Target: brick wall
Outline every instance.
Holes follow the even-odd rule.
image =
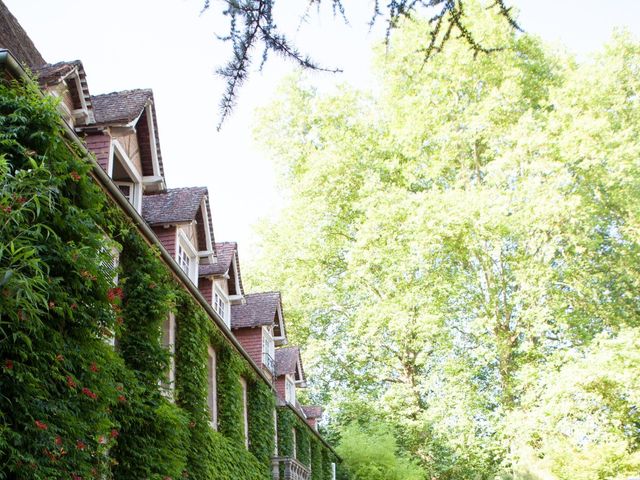
[[[262,365],[262,327],[257,327],[255,328],[244,328],[235,330],[234,332],[237,339],[252,358],[258,365]]]
[[[88,134],[84,140],[87,147],[96,157],[99,164],[105,172],[109,173],[108,170],[109,159],[111,139],[109,135],[102,133],[97,133],[95,134]]]
[[[161,227],[153,227],[153,230],[164,247],[168,252],[171,256],[175,258],[176,250],[176,229],[174,226],[167,228]]]
[[[208,303],[212,305],[212,301],[213,281],[209,278],[199,278],[198,287],[201,293],[207,301]]]
[[[277,376],[275,383],[275,387],[278,399],[284,402],[286,398],[285,387],[285,376],[283,375],[278,377]]]

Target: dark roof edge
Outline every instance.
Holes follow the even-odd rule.
[[[93,174],[98,182],[110,195],[114,200],[127,214],[131,220],[148,242],[158,247],[162,258],[173,273],[194,298],[198,301],[225,336],[234,346],[239,353],[245,358],[256,372],[269,386],[273,392],[274,388],[271,380],[248,354],[226,325],[223,319],[219,317],[197,288],[177,264],[142,217],[128,201],[96,161],[85,145],[67,123],[60,119],[64,129],[65,136],[80,148],[90,160],[93,168]],[[7,68],[14,76],[20,79],[31,81],[30,77],[17,61],[15,57],[6,49],[0,49],[0,69]]]

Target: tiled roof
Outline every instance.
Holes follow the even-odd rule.
[[[25,64],[32,69],[36,69],[46,63],[46,62],[30,38],[14,16],[11,13],[1,0],[0,2],[0,49],[7,49],[14,55],[19,62]]]
[[[285,348],[279,348],[275,350],[276,377],[277,376],[296,373],[296,366],[299,361],[301,365],[300,352],[299,347],[287,347]]]
[[[94,122],[92,98],[89,92],[86,76],[82,62],[78,59],[73,61],[62,61],[55,64],[46,64],[39,68],[35,72],[41,86],[45,87],[57,84],[73,71],[77,71],[80,82],[82,88],[82,92],[78,92],[83,98],[89,112],[90,123]],[[76,87],[73,83],[68,86],[75,92]]]
[[[313,405],[315,406],[302,406],[301,408],[304,413],[306,417],[310,419],[319,418],[322,416],[323,410],[321,406],[317,406]]]
[[[245,296],[246,304],[240,305],[231,305],[231,329],[254,327],[265,325],[272,325],[280,302],[280,296],[279,292],[267,292],[263,293],[249,294]]]
[[[187,188],[181,188],[169,189],[165,192],[154,194],[144,195],[142,201],[142,217],[151,225],[156,225],[189,222],[194,220],[200,207],[203,198],[207,193],[207,187],[191,187]]]
[[[154,97],[151,89],[137,89],[92,96],[92,100],[94,107],[96,124],[128,124],[139,116],[147,104]]]
[[[220,243],[215,243],[215,247],[217,258],[217,264],[208,264],[200,265],[199,270],[199,276],[222,275],[226,274],[230,267],[233,258],[237,250],[237,242],[222,242]]]
[[[153,118],[153,126],[158,164],[161,177],[164,176],[164,171],[160,146],[157,118],[152,89],[135,89],[92,96],[91,100],[93,107],[95,119],[95,123],[99,125],[124,125],[128,124],[140,116],[147,104],[151,104],[151,110]],[[142,158],[143,166],[143,170],[147,166],[144,158]]]

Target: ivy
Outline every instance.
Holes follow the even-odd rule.
[[[150,246],[124,214],[98,186],[91,175],[92,162],[65,139],[54,100],[43,96],[33,84],[0,83],[0,479],[37,480],[92,478],[164,480],[168,478],[270,480],[274,447],[274,391],[253,369],[173,275],[155,248]],[[160,389],[170,363],[169,353],[161,344],[161,326],[171,311],[176,315],[177,332],[175,349],[176,383],[172,398]],[[207,413],[207,349],[210,344],[217,353],[218,431],[211,427]],[[245,443],[241,378],[246,380],[248,389],[249,449]],[[309,429],[278,409],[278,416],[300,429],[301,445],[309,445]],[[120,251],[120,267],[116,273],[105,268],[114,246]],[[283,433],[278,451],[292,452]],[[314,446],[304,462],[318,465]]]

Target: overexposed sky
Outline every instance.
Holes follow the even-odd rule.
[[[226,34],[227,24],[220,14],[221,2],[212,1],[213,9],[200,15],[203,0],[3,0],[25,29],[48,62],[80,59],[84,64],[91,93],[96,94],[135,88],[152,88],[155,96],[161,146],[168,187],[207,186],[210,193],[216,239],[240,241],[240,253],[246,259],[253,238],[251,227],[259,218],[273,214],[281,204],[271,163],[252,143],[253,110],[269,101],[281,78],[294,69],[293,64],[273,56],[261,72],[254,72],[240,93],[238,107],[219,132],[215,131],[219,118],[218,104],[225,83],[214,74],[230,55],[230,46],[217,40],[215,34]],[[345,3],[350,26],[332,17],[330,7],[318,15],[313,9],[306,24],[298,24],[308,0],[278,0],[275,15],[279,26],[288,33],[301,50],[328,67],[342,67],[344,74],[315,74],[314,78],[324,87],[347,81],[357,86],[372,81],[368,74],[371,43],[381,37],[382,24],[370,33],[367,25],[372,7],[370,0],[353,0]],[[521,10],[520,23],[527,31],[566,45],[569,50],[583,56],[596,49],[606,41],[615,26],[625,26],[640,37],[640,0],[509,0]]]

